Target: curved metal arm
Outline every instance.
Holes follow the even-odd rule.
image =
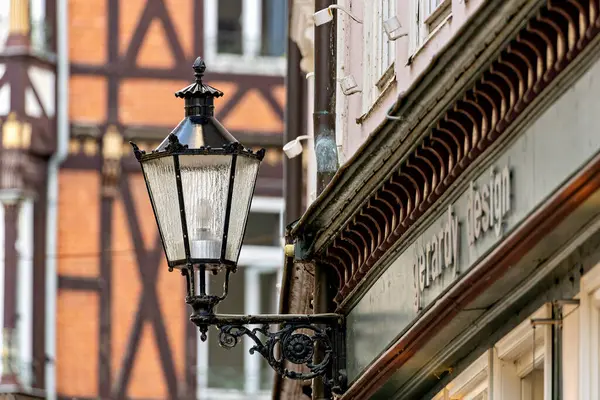
[[[233,348],[239,341],[240,337],[245,335],[251,338],[255,344],[250,350],[250,354],[259,353],[276,372],[283,376],[293,379],[306,380],[325,375],[331,360],[332,347],[331,342],[326,332],[312,325],[300,324],[289,324],[285,323],[279,331],[271,331],[268,325],[264,325],[259,328],[250,329],[244,326],[230,325],[219,326],[219,344],[225,348]],[[314,346],[320,340],[325,350],[323,360],[313,365]],[[286,361],[298,365],[305,365],[310,372],[298,372],[290,370],[285,367]],[[275,349],[279,345],[281,350],[279,358],[275,353]],[[266,338],[263,342],[259,337],[260,333]],[[306,334],[309,330],[313,334]],[[305,332],[296,332],[300,330]]]
[[[226,349],[234,348],[243,336],[247,336],[254,342],[254,346],[249,350],[250,354],[259,353],[279,375],[296,380],[308,380],[318,377],[336,393],[342,393],[346,386],[345,363],[345,348],[343,332],[343,316],[335,314],[297,315],[265,315],[247,316],[217,315],[204,317],[202,323],[197,319],[193,322],[200,323],[204,326],[215,325],[219,331],[219,344]],[[313,360],[316,346],[320,346],[323,350],[323,357],[319,360]],[[289,369],[290,364],[300,366],[299,372]],[[260,325],[254,329],[245,325]],[[270,325],[281,324],[278,328]]]
[[[332,9],[336,9],[340,10],[344,12],[349,16],[356,22],[361,24],[364,22],[350,12],[348,9],[342,6],[335,4],[334,5],[330,5],[328,8]]]

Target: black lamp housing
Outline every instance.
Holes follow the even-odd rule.
[[[242,146],[214,117],[214,99],[223,96],[222,92],[202,82],[206,66],[202,58],[197,58],[193,65],[195,82],[175,93],[176,97],[185,99],[185,117],[152,153],[143,152],[133,143],[134,154],[140,163],[161,237],[169,269],[178,268],[187,279],[187,301],[193,308],[192,320],[201,315],[213,314],[214,308],[227,294],[229,274],[235,272],[260,165],[265,153],[264,149],[255,152]],[[224,290],[221,295],[209,295],[206,290],[205,271],[211,271],[216,274],[224,270],[226,274]],[[201,327],[204,339],[206,330]]]
[[[186,302],[194,309],[189,319],[199,327],[202,340],[206,340],[209,326],[217,326],[221,347],[233,348],[243,336],[249,337],[256,345],[249,351],[261,354],[275,371],[288,378],[304,380],[319,377],[335,392],[341,393],[346,386],[344,318],[341,314],[281,315],[215,315],[216,305],[227,296],[230,275],[236,269],[260,165],[265,153],[264,148],[255,152],[242,146],[214,117],[214,99],[223,96],[223,92],[201,82],[206,66],[201,57],[194,61],[195,82],[174,94],[185,101],[185,117],[160,145],[150,153],[140,150],[136,144],[131,142],[135,156],[140,163],[170,270],[179,269],[186,278],[187,288]],[[217,295],[207,293],[207,270],[214,274],[225,273],[223,292]],[[287,369],[288,363],[306,366],[307,373]],[[271,328],[274,324],[279,325],[278,331]],[[259,325],[253,329],[247,325]]]

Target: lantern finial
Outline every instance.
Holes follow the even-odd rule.
[[[175,93],[176,97],[187,99],[198,98],[217,98],[223,96],[223,92],[213,87],[202,82],[202,78],[206,69],[206,65],[204,61],[200,56],[195,61],[192,66],[194,70],[195,82],[180,90]]]
[[[201,57],[198,57],[195,61],[193,65],[193,68],[195,72],[196,82],[196,83],[201,84],[202,82],[202,78],[206,69],[206,65],[204,61]]]

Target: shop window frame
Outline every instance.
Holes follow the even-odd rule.
[[[218,53],[218,0],[204,0],[204,30],[203,34],[205,54],[204,58],[210,61],[210,67],[212,71],[226,73],[249,73],[254,74],[283,76],[286,71],[286,61],[285,56],[264,56],[260,54],[262,39],[262,0],[242,0],[242,54]]]

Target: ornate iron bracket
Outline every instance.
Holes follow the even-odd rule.
[[[334,394],[341,394],[346,389],[344,317],[338,314],[293,315],[291,314],[246,316],[215,314],[193,318],[193,322],[202,330],[213,324],[219,332],[219,344],[226,349],[234,348],[245,335],[255,342],[249,354],[259,353],[279,375],[296,380],[309,380],[319,376]],[[318,359],[314,356],[317,351],[320,356]]]

